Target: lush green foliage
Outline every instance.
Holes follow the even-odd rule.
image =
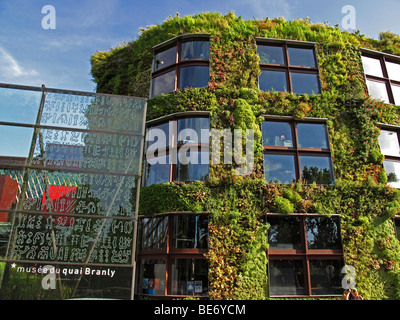
[[[169,183],[147,187],[142,190],[140,206],[142,214],[175,211],[206,211],[210,213],[210,248],[207,257],[209,263],[210,299],[264,299],[268,297],[267,286],[266,226],[261,219],[266,212],[340,214],[346,264],[356,267],[358,289],[366,299],[400,299],[400,247],[395,235],[392,219],[400,210],[398,191],[386,186],[386,175],[382,167],[383,158],[378,145],[378,122],[400,125],[399,107],[378,102],[368,98],[359,51],[360,46],[400,55],[400,38],[390,33],[381,33],[381,40],[368,39],[358,33],[342,32],[339,28],[321,24],[313,24],[306,20],[287,21],[281,18],[245,21],[231,13],[224,16],[216,12],[184,17],[171,17],[164,23],[144,29],[135,41],[109,51],[96,53],[92,58],[92,73],[99,91],[148,97],[153,46],[181,34],[201,32],[211,34],[210,79],[208,88],[183,90],[151,99],[148,103],[148,119],[186,110],[209,110],[212,128],[255,128],[255,165],[253,174],[245,177],[237,176],[232,165],[210,165],[210,180],[204,183]],[[263,114],[289,115],[297,118],[314,117],[327,119],[335,174],[335,184],[330,186],[309,185],[298,183],[286,185],[264,183],[260,123]],[[322,89],[321,95],[298,95],[282,92],[266,93],[258,90],[259,60],[255,45],[256,37],[291,39],[316,42]]]

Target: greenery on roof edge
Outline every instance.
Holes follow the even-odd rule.
[[[176,210],[210,211],[210,248],[207,258],[209,262],[210,299],[267,299],[268,291],[266,225],[260,221],[266,212],[341,214],[345,263],[356,267],[357,287],[365,299],[400,299],[400,248],[391,219],[400,212],[400,192],[386,185],[386,175],[382,167],[383,156],[379,150],[377,122],[400,125],[400,106],[389,105],[370,99],[367,94],[360,56],[359,47],[400,55],[400,37],[388,32],[381,33],[381,40],[368,39],[359,32],[349,33],[325,24],[313,24],[308,19],[289,21],[280,18],[244,21],[231,12],[225,15],[217,13],[203,13],[192,16],[172,17],[160,24],[142,29],[136,40],[105,52],[98,52],[91,57],[92,74],[100,92],[148,97],[150,82],[153,46],[181,34],[194,33],[211,33],[210,82],[208,88],[182,90],[148,100],[148,119],[186,110],[209,110],[211,126],[215,128],[252,128],[258,130],[258,140],[256,144],[256,163],[254,173],[249,177],[236,176],[232,166],[210,165],[210,181],[190,183],[168,183],[142,188],[140,210],[145,215]],[[312,117],[327,118],[335,175],[335,186],[306,185],[299,183],[285,185],[266,183],[263,177],[259,128],[262,113],[293,116],[297,118]],[[258,90],[259,59],[254,45],[256,37],[314,41],[316,45],[322,88],[322,94],[312,96],[278,92],[268,93]]]

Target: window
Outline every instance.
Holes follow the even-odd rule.
[[[208,214],[180,213],[167,213],[148,217],[142,217],[139,221],[139,229],[138,272],[137,276],[139,285],[136,290],[138,294],[166,296],[164,295],[180,295],[203,296],[207,295],[208,289],[208,263],[204,256],[208,249]]]
[[[260,39],[257,43],[257,49],[260,59],[261,74],[259,77],[259,89],[265,91],[286,91],[298,94],[319,94],[321,91],[315,50],[313,44],[296,42],[288,42],[269,41]]]
[[[362,60],[364,71],[366,78],[366,82],[369,93],[370,96],[375,99],[380,100],[386,103],[396,104],[400,104],[400,57],[369,50],[363,50],[362,55]]]
[[[264,171],[265,177],[268,182],[277,182],[287,184],[300,179],[309,184],[315,182],[319,184],[332,184],[334,180],[329,141],[326,123],[322,120],[310,119],[302,121],[298,121],[288,117],[280,117],[266,116],[261,125],[264,159]]]
[[[173,181],[193,181],[198,180],[203,181],[208,178],[209,168],[209,122],[208,113],[198,112],[194,112],[192,117],[185,114],[174,114],[161,121],[149,122],[146,137],[146,144],[145,165],[143,181],[144,186]]]
[[[341,270],[344,265],[342,244],[340,234],[340,220],[338,216],[327,217],[319,215],[287,215],[267,214],[267,221],[270,226],[268,230],[268,237],[269,247],[268,252],[269,266],[269,284],[270,296],[299,296],[310,295],[317,296],[342,294],[343,290],[341,285],[342,277]]]
[[[210,56],[209,39],[208,35],[199,34],[194,37],[186,35],[171,40],[154,48],[154,56],[152,72],[152,76],[150,97],[154,97],[158,95],[172,92],[178,89],[207,87],[209,79],[209,60]]]
[[[400,127],[392,126],[388,126],[382,125],[381,132],[379,137],[379,141],[381,152],[385,158],[383,162],[383,166],[386,172],[387,176],[387,183],[393,187],[400,188],[400,156],[399,133]]]

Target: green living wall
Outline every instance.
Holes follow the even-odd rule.
[[[98,92],[131,95],[142,97],[149,97],[153,46],[182,34],[195,33],[210,33],[210,80],[208,88],[180,90],[148,100],[148,120],[176,112],[196,110],[209,111],[211,128],[255,129],[255,164],[253,173],[248,176],[237,176],[233,165],[210,165],[210,177],[207,182],[169,183],[142,188],[140,210],[143,215],[179,210],[210,213],[208,262],[209,262],[210,299],[268,299],[267,248],[266,224],[261,221],[265,213],[271,212],[287,214],[296,213],[341,214],[345,264],[355,266],[357,288],[366,299],[400,299],[400,246],[396,237],[392,218],[400,212],[400,192],[386,185],[386,175],[382,167],[383,156],[379,151],[377,122],[400,125],[400,111],[398,106],[386,104],[370,99],[367,94],[359,48],[367,48],[400,55],[400,37],[388,32],[381,33],[381,40],[368,39],[358,32],[349,33],[325,24],[313,24],[308,19],[288,21],[281,18],[245,21],[231,13],[224,15],[217,13],[204,13],[192,16],[171,17],[162,23],[142,29],[136,40],[105,52],[98,52],[91,57],[92,73]],[[327,118],[335,176],[335,186],[308,185],[297,182],[289,185],[266,183],[263,174],[260,124],[262,114],[293,116],[297,118],[314,117]],[[321,95],[299,95],[283,92],[266,93],[258,90],[259,61],[255,43],[257,37],[299,40],[315,42],[322,88]]]

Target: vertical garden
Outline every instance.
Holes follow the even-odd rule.
[[[209,212],[209,250],[206,256],[209,264],[209,299],[268,299],[267,223],[263,221],[266,213],[340,215],[345,264],[355,267],[357,288],[365,299],[400,299],[400,244],[396,237],[393,218],[400,213],[400,192],[387,185],[387,176],[382,165],[384,157],[381,153],[378,139],[380,132],[378,123],[400,125],[400,111],[398,106],[369,98],[361,58],[360,47],[400,55],[400,37],[387,32],[381,34],[381,40],[368,39],[358,32],[349,33],[325,24],[313,24],[308,19],[289,21],[280,18],[245,21],[233,14],[203,13],[193,16],[171,17],[162,23],[142,29],[135,40],[105,52],[96,52],[91,59],[93,76],[98,92],[149,98],[154,46],[182,34],[205,33],[210,34],[210,75],[208,87],[178,90],[149,99],[147,116],[149,120],[177,112],[192,111],[208,111],[210,115],[210,127],[217,129],[253,129],[255,133],[255,159],[253,172],[245,176],[236,174],[234,164],[210,164],[208,181],[202,182],[170,182],[142,188],[140,203],[141,215],[178,211]],[[261,130],[260,126],[265,114],[291,117],[295,119],[312,118],[325,118],[328,128],[335,183],[330,185],[308,184],[300,181],[289,184],[269,183],[264,179]],[[315,42],[322,93],[314,95],[283,92],[266,92],[259,90],[260,60],[256,44],[257,37]]]

